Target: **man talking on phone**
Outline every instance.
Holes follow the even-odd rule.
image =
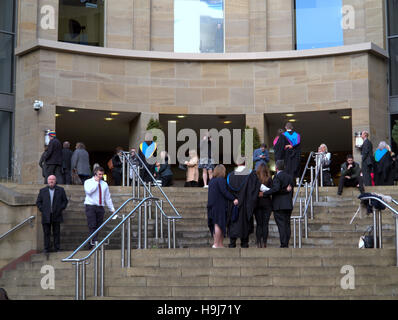
[[[87,221],[90,235],[96,231],[101,225],[103,223],[105,210],[104,208],[105,204],[106,204],[111,212],[115,211],[109,190],[108,184],[102,179],[104,174],[104,170],[101,166],[94,169],[94,176],[91,178],[86,180],[84,184],[84,188],[86,196],[84,201],[85,207],[85,212],[87,217]],[[97,239],[98,233],[90,240],[94,244]],[[89,244],[89,249],[91,249],[93,245]]]

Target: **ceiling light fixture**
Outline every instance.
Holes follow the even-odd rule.
[[[181,119],[187,117],[184,115],[179,115],[176,117]]]
[[[287,121],[292,122],[296,122],[298,120],[294,119],[290,119]]]
[[[350,116],[346,116],[348,115],[344,116],[341,116],[341,119],[346,120],[348,120],[352,117]]]
[[[286,114],[286,117],[293,117],[295,115],[291,113],[288,114]]]
[[[111,121],[115,119],[110,117],[105,117],[107,118],[103,118],[107,121]]]
[[[68,109],[68,112],[75,113],[73,112],[77,112],[77,110],[75,109]]]
[[[112,116],[116,116],[120,114],[120,113],[115,112],[111,112],[110,115]]]
[[[172,123],[176,123],[178,121],[174,120],[170,120],[167,122]]]
[[[227,124],[231,124],[233,122],[231,121],[227,120],[229,121],[225,121],[222,123]]]
[[[58,117],[62,115],[57,113],[56,112],[55,117]]]

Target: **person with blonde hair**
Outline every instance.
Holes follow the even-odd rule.
[[[226,234],[226,225],[228,205],[228,201],[234,202],[234,205],[238,205],[238,200],[227,190],[226,179],[225,181],[226,170],[224,165],[220,164],[215,167],[213,174],[213,179],[209,181],[207,210],[208,214],[208,225],[214,240],[213,248],[219,248],[223,247],[223,240]]]
[[[199,173],[198,165],[199,161],[196,150],[192,149],[189,152],[189,160],[184,162],[184,163],[187,167],[186,182],[184,186],[187,187],[198,187]]]
[[[331,154],[328,150],[327,145],[323,143],[319,146],[318,151],[318,153],[320,157],[320,161],[322,165],[322,178],[323,186],[331,186],[333,185],[330,171],[331,159]]]

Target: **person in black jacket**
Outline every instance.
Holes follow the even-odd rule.
[[[259,196],[256,207],[255,211],[256,227],[256,243],[258,248],[266,248],[268,235],[268,230],[269,220],[271,215],[272,209],[272,201],[271,196],[263,196],[263,192],[264,192],[271,188],[272,184],[272,180],[270,170],[266,164],[261,163],[258,167],[256,172],[259,180],[261,184]]]
[[[213,248],[219,248],[223,247],[223,240],[226,234],[226,227],[228,204],[228,200],[233,202],[235,206],[238,205],[238,200],[227,190],[226,179],[225,181],[226,170],[224,165],[217,165],[214,170],[212,179],[210,180],[208,190],[208,202],[207,206],[208,218],[208,225],[211,233],[214,238]]]
[[[71,160],[73,152],[70,149],[70,144],[67,140],[63,143],[62,156],[62,165],[63,181],[66,185],[70,185],[71,183]]]
[[[45,157],[45,162],[47,166],[46,175],[46,180],[51,175],[55,175],[57,180],[59,184],[63,184],[62,171],[62,146],[60,141],[56,137],[56,131],[50,131],[49,133],[50,141],[48,147],[47,153]]]
[[[293,178],[289,174],[284,171],[284,161],[279,159],[276,163],[276,173],[273,180],[271,189],[263,193],[263,196],[272,195],[272,203],[274,214],[275,221],[278,227],[280,238],[281,248],[288,248],[290,237],[291,232],[290,223],[290,219],[293,208],[292,198],[293,196],[293,189],[294,183]]]
[[[60,225],[63,221],[62,211],[67,207],[68,201],[64,189],[56,185],[56,178],[53,174],[48,177],[48,185],[40,190],[37,199],[36,204],[39,210],[42,214],[42,222],[44,237],[44,252],[46,253],[50,252],[51,244],[51,228],[54,238],[54,251],[56,252],[60,250]]]
[[[371,142],[369,139],[369,134],[366,130],[361,133],[361,136],[364,142],[363,143],[360,149],[362,158],[362,165],[361,163],[363,178],[363,182],[365,186],[372,186],[371,173],[372,173],[374,164],[373,159],[373,147]]]
[[[121,158],[123,149],[121,147],[117,147],[114,155],[112,158],[112,162],[113,166],[112,171],[112,176],[114,181],[114,185],[117,186],[121,186],[122,184],[122,173],[123,167],[122,169],[123,164]]]

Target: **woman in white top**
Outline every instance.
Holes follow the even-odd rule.
[[[322,166],[322,170],[323,186],[332,186],[333,184],[330,171],[331,157],[331,153],[329,153],[326,144],[321,144],[318,149],[318,154],[319,152],[321,157],[320,159]]]

